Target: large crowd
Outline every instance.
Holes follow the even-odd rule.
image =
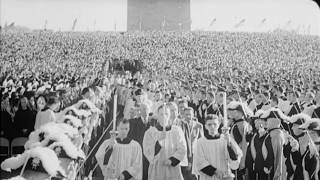
[[[82,150],[87,157],[78,177],[82,179],[92,171],[96,176],[102,175],[107,178],[129,179],[200,179],[227,179],[225,172],[230,170],[229,175],[233,173],[236,180],[245,179],[319,179],[320,97],[320,38],[316,36],[306,36],[287,33],[174,32],[137,32],[113,33],[49,32],[45,31],[31,32],[10,32],[2,31],[1,36],[0,68],[1,98],[1,136],[11,140],[20,137],[29,137],[29,142],[34,132],[45,131],[46,124],[61,121],[60,114],[70,107],[82,109],[76,105],[82,99],[87,99],[103,112],[99,121],[92,126],[85,124],[89,130],[80,130],[83,135]],[[117,93],[117,120],[118,136],[104,136],[113,118],[113,102]],[[221,149],[224,140],[228,142],[227,155]],[[110,164],[116,164],[115,172],[110,171]],[[230,162],[222,163],[224,157],[229,158]],[[116,68],[115,64],[124,68]],[[96,167],[97,162],[100,168]]]

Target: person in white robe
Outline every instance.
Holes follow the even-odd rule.
[[[127,180],[131,179],[136,180],[142,180],[142,150],[140,144],[136,141],[126,136],[130,129],[130,124],[128,120],[122,119],[117,126],[118,134],[117,138],[112,138],[105,141],[102,144],[99,148],[95,156],[104,176],[104,180],[108,180],[113,178],[117,178],[119,180]]]
[[[194,158],[195,162],[195,167],[198,171],[200,176],[200,180],[230,180],[235,178],[231,171],[239,168],[240,161],[243,154],[240,148],[233,138],[228,134],[220,134],[218,130],[221,123],[217,115],[208,115],[205,120],[205,127],[208,131],[208,134],[198,140],[196,153]]]
[[[182,132],[181,128],[169,122],[170,112],[169,107],[163,105],[158,108],[158,119],[155,127],[150,127],[145,133],[143,141],[143,150],[144,154],[150,163],[148,173],[148,179],[153,180],[183,180],[181,172],[180,163],[186,155],[187,150],[183,132]]]

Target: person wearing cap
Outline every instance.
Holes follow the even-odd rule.
[[[251,133],[252,126],[251,128],[250,124],[245,120],[248,118],[253,115],[252,111],[245,105],[240,102],[235,101],[231,101],[227,106],[228,113],[228,117],[230,124],[230,133],[240,147],[244,155],[241,160],[240,166],[236,173],[238,180],[242,180],[245,173],[245,160],[247,149],[247,148],[249,141],[249,136]]]
[[[263,110],[259,110],[255,115],[253,118],[253,122],[254,126],[253,131],[253,135],[249,143],[246,155],[246,163],[246,167],[248,171],[248,176],[249,180],[266,180],[268,179],[268,175],[264,172],[265,162],[262,152],[262,145],[267,135],[266,126],[266,122],[262,119],[260,117],[264,111]]]
[[[228,134],[219,134],[219,128],[221,124],[221,121],[218,116],[210,114],[205,118],[205,127],[209,133],[199,139],[196,147],[194,159],[195,163],[194,169],[195,167],[198,172],[201,180],[230,180],[234,177],[225,175],[231,175],[231,170],[237,169],[239,166],[240,160],[243,154],[240,148],[233,138]]]
[[[183,177],[181,171],[180,163],[186,155],[187,151],[186,143],[185,141],[183,132],[179,126],[173,125],[170,121],[170,109],[164,104],[158,108],[158,116],[157,123],[155,127],[151,127],[145,132],[143,140],[143,152],[150,164],[148,172],[148,179],[157,180],[183,180]]]
[[[292,165],[292,169],[289,169],[287,163],[287,171],[288,173],[287,178],[297,180],[301,179],[302,180],[304,179],[303,174],[303,169],[302,162],[303,156],[306,152],[309,140],[308,136],[307,135],[303,130],[299,128],[302,124],[309,122],[311,119],[308,115],[302,113],[295,115],[290,118],[290,122],[292,125],[292,135],[297,141],[299,145],[299,149],[295,151],[291,151],[292,148],[289,145],[289,144],[285,146],[284,150],[284,154],[287,159],[293,159],[289,161]]]
[[[264,168],[264,173],[268,174],[268,178],[275,180],[281,180],[286,179],[285,158],[283,154],[284,150],[284,146],[287,142],[286,141],[286,136],[284,132],[281,128],[281,122],[290,119],[282,113],[280,109],[272,108],[265,112],[259,117],[267,121],[267,128],[268,132],[267,136],[264,141],[262,147],[262,151],[264,158],[266,162],[266,166]]]
[[[317,180],[320,178],[320,155],[319,157],[320,151],[320,119],[316,118],[312,118],[312,119],[299,126],[299,128],[303,130],[308,134],[309,140],[307,148],[305,152],[302,157],[302,159],[303,175],[304,179]]]

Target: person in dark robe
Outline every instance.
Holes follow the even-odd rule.
[[[262,153],[262,146],[265,139],[267,135],[266,126],[266,122],[262,119],[260,119],[260,117],[264,111],[263,110],[259,110],[256,114],[254,119],[253,122],[254,126],[253,131],[253,136],[250,141],[248,147],[246,155],[246,167],[248,171],[248,176],[249,180],[267,180],[268,176],[264,170],[265,166],[266,168],[266,163]],[[270,159],[273,156],[269,156]],[[270,155],[272,155],[271,152]]]
[[[281,180],[286,179],[286,175],[287,175],[285,167],[285,158],[283,154],[284,150],[284,146],[287,142],[286,134],[284,132],[281,128],[281,121],[288,120],[289,118],[283,114],[281,110],[274,108],[268,109],[270,110],[264,112],[261,116],[261,118],[266,120],[267,124],[268,134],[264,141],[262,146],[262,150],[263,156],[266,162],[266,166],[264,169],[265,173],[268,174],[268,178],[275,180]],[[269,154],[273,154],[273,158],[268,159],[268,155],[271,155]]]
[[[18,110],[15,115],[14,120],[14,125],[17,135],[16,133],[16,137],[28,137],[30,133],[34,130],[35,119],[34,112],[29,108],[28,103],[28,99],[24,96],[20,98],[20,104]]]
[[[13,125],[13,115],[11,112],[11,107],[9,102],[9,98],[7,97],[2,97],[4,98],[1,103],[1,120],[0,135],[1,137],[5,137],[6,138],[10,141],[13,137],[12,131]]]
[[[230,133],[231,135],[240,147],[244,155],[241,159],[240,166],[236,173],[237,179],[240,180],[244,179],[245,171],[245,159],[249,140],[249,136],[251,133],[251,129],[252,129],[250,125],[246,120],[246,118],[253,115],[252,111],[246,105],[236,101],[233,101],[229,103],[227,107],[228,111],[228,119],[229,117],[231,123],[230,128],[231,126]]]
[[[299,101],[298,102],[299,97],[299,93],[297,92],[289,91],[287,97],[288,95],[289,102],[290,100],[290,105],[291,107],[288,113],[288,116],[293,116],[293,115],[301,113],[303,109],[302,108]]]
[[[303,156],[302,157],[302,161],[303,173],[304,179],[317,180],[319,180],[320,176],[320,124],[320,119],[316,118],[314,118],[309,121],[306,122],[300,126],[298,127],[303,130],[307,133],[309,138],[309,142],[305,152]]]
[[[308,137],[306,133],[298,127],[310,120],[312,119],[307,115],[300,113],[290,118],[290,122],[292,123],[292,136],[298,141],[299,145],[299,150],[295,151],[290,154],[288,154],[290,148],[286,147],[285,148],[284,154],[288,160],[289,157],[289,162],[294,164],[294,165],[290,167],[296,167],[293,169],[288,169],[288,164],[287,166],[288,176],[287,174],[287,179],[300,180],[304,180],[303,173],[302,160],[305,153],[307,149],[308,143]]]

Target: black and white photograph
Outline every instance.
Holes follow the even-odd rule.
[[[320,3],[316,0],[0,0],[0,98],[1,102],[0,135],[0,179],[7,180],[320,180]]]

